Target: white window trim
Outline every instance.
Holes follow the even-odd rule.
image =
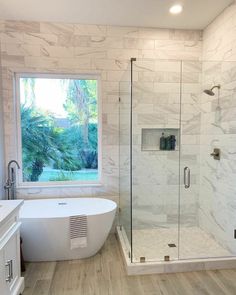
[[[97,74],[70,74],[42,73],[17,72],[14,76],[14,92],[16,111],[15,109],[16,117],[16,124],[15,128],[16,132],[16,142],[17,156],[17,160],[21,168],[18,171],[16,181],[17,179],[17,185],[16,183],[18,189],[29,188],[34,188],[73,187],[87,187],[102,186],[102,113],[101,90],[101,76]],[[22,148],[21,131],[21,125],[20,102],[20,82],[19,84],[20,78],[29,78],[27,77],[38,78],[44,78],[79,79],[84,80],[88,79],[92,79],[97,80],[98,106],[98,180],[94,181],[59,181],[37,182],[23,182]]]

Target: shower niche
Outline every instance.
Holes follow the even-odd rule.
[[[144,151],[158,151],[169,152],[178,151],[179,149],[179,128],[142,128],[141,131],[141,150]],[[161,146],[160,141],[161,143],[161,137],[164,136],[165,140],[165,147]],[[172,146],[170,142],[170,141],[172,141]],[[174,143],[173,145],[173,141],[174,139]]]

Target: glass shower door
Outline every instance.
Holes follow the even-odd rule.
[[[181,62],[175,61],[141,60],[138,59],[132,62],[132,95],[131,99],[132,119],[132,142],[131,146],[132,150],[131,164],[132,206],[132,262],[173,260],[178,259],[179,203],[179,181],[180,177],[179,173],[180,169],[179,161],[180,155],[180,126],[181,104]]]
[[[197,257],[199,253],[197,252],[198,248],[199,238],[201,238],[200,233],[198,230],[198,207],[200,160],[200,145],[201,107],[199,103],[200,102],[202,73],[202,63],[198,61],[182,61],[182,81],[181,90],[182,94],[181,131],[181,141],[180,164],[180,212],[179,249],[179,258],[182,259]]]

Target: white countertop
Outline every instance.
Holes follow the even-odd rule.
[[[7,217],[14,211],[21,207],[24,202],[24,200],[0,200],[0,225],[4,222]]]

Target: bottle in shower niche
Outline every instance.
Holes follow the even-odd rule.
[[[171,137],[169,134],[166,138],[166,150],[171,150]]]
[[[170,138],[170,144],[171,150],[175,150],[176,148],[176,139],[175,135],[171,135]]]
[[[163,131],[161,138],[160,136],[160,150],[165,150],[166,148],[166,139]]]

